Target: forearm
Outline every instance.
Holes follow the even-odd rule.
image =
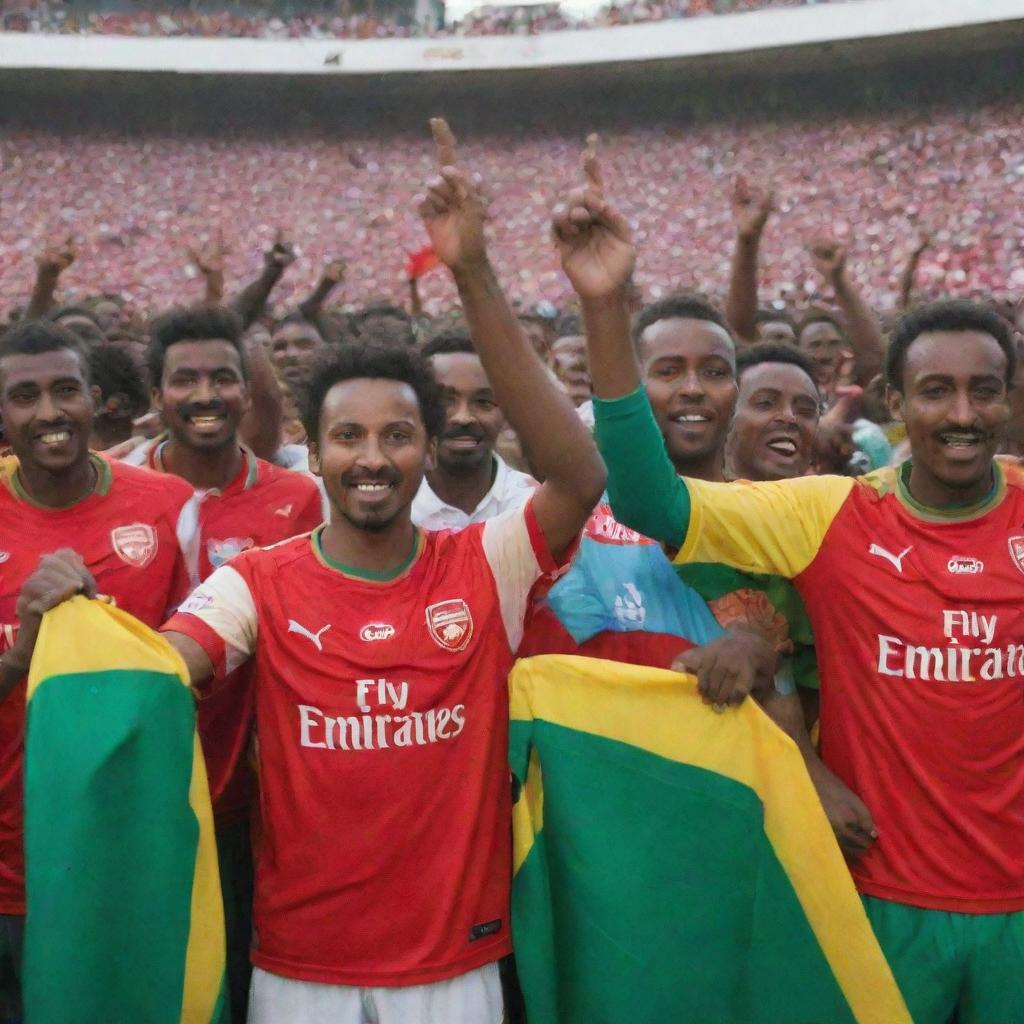
[[[321,279],[311,294],[298,305],[298,310],[303,317],[313,322],[318,318],[324,303],[334,288],[336,283],[330,280]]]
[[[551,484],[561,484],[563,490],[578,494],[583,502],[599,496],[604,484],[603,466],[585,426],[565,394],[557,388],[550,375],[535,353],[505,297],[489,262],[483,262],[453,271],[467,323],[497,401],[545,481]]]
[[[418,318],[423,315],[423,308],[418,286],[418,280],[415,278],[410,278],[408,282],[410,297],[410,311],[412,316]]]
[[[24,319],[41,319],[50,311],[54,303],[54,296],[59,278],[59,274],[46,268],[39,268]]]
[[[677,474],[666,452],[663,439],[652,412],[645,391],[639,385],[632,393],[615,400],[594,399],[596,440],[608,470],[608,493],[616,518],[625,525],[673,550],[681,547],[688,528],[690,511],[689,495],[685,483]]]
[[[853,352],[856,377],[856,383],[865,386],[881,371],[884,355],[884,345],[879,321],[860,293],[844,273],[837,282],[835,290],[837,301],[844,314],[849,338]]]
[[[32,654],[22,655],[12,648],[5,652],[0,658],[0,701],[4,701],[15,687],[27,674]]]
[[[244,289],[236,298],[233,303],[234,308],[242,318],[243,325],[246,329],[260,316],[272,290],[282,275],[283,269],[274,265],[265,267],[259,277]]]
[[[730,282],[725,308],[726,318],[739,339],[752,344],[757,339],[756,316],[758,303],[757,290],[757,278],[759,239],[738,236],[732,258]]]
[[[923,250],[915,250],[909,258],[901,278],[899,303],[901,311],[910,308],[917,267]]]
[[[222,271],[209,271],[204,274],[205,286],[204,299],[204,303],[208,305],[218,305],[223,301],[224,289],[224,277]]]
[[[245,443],[261,458],[271,460],[280,446],[283,414],[283,399],[280,386],[269,359],[260,345],[252,343],[246,345],[246,364],[251,405],[241,423],[241,436]]]
[[[605,300],[581,298],[581,310],[588,352],[590,375],[595,396],[604,400],[614,400],[630,395],[640,386],[640,373],[630,334],[630,319],[624,296],[619,293]]]

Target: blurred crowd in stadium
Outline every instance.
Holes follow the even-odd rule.
[[[727,284],[733,232],[729,204],[730,182],[738,173],[774,189],[777,210],[762,242],[760,300],[798,310],[821,298],[822,285],[806,249],[813,236],[831,236],[848,250],[852,274],[883,316],[898,308],[901,275],[912,252],[922,247],[915,284],[920,298],[938,295],[1015,297],[1024,290],[1024,264],[1018,259],[1024,224],[1024,169],[1019,106],[986,107],[972,114],[954,112],[782,123],[729,124],[608,131],[603,137],[604,162],[642,245],[636,283],[648,301],[684,287],[721,297]],[[228,287],[258,274],[262,253],[279,230],[295,243],[298,259],[273,294],[283,304],[307,293],[325,263],[343,256],[349,267],[337,303],[406,302],[405,260],[424,243],[413,199],[427,169],[420,141],[399,136],[337,140],[154,138],[129,142],[84,136],[66,137],[28,131],[10,135],[0,144],[6,173],[0,175],[0,309],[23,305],[31,289],[37,255],[72,235],[78,258],[60,283],[64,302],[113,289],[141,313],[200,296],[186,247],[208,245],[223,231]],[[572,297],[548,240],[551,196],[573,163],[578,140],[564,133],[482,136],[467,140],[464,151],[493,187],[497,258],[512,297],[523,310],[564,307]],[[426,275],[420,293],[427,313],[451,307],[455,293],[445,275]]]
[[[350,0],[344,0],[332,11],[310,9],[299,13],[293,5],[266,8],[199,4],[170,7],[133,5],[126,9],[89,10],[51,0],[3,0],[0,4],[1,24],[6,31],[123,35],[144,37],[311,38],[329,39],[415,37],[419,36],[533,34],[551,31],[605,27],[777,7],[802,6],[816,0],[627,0],[610,3],[591,15],[577,16],[563,10],[558,2],[528,6],[509,4],[483,4],[460,20],[446,22],[435,14],[416,20],[409,12],[391,13],[369,3],[356,10]]]

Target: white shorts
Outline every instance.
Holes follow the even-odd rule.
[[[254,967],[251,983],[248,1024],[501,1024],[503,1017],[503,1000],[498,965],[492,963],[457,977],[436,983],[412,986],[362,988],[304,981],[283,977]]]

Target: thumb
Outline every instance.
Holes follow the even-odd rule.
[[[693,647],[680,653],[675,659],[672,665],[672,670],[683,673],[691,674],[695,675],[700,663],[700,655],[698,647]]]

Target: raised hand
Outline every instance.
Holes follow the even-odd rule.
[[[74,262],[78,253],[73,236],[69,234],[67,237],[57,242],[47,245],[35,259],[39,270],[57,276],[67,270]]]
[[[563,268],[577,294],[583,299],[598,299],[621,295],[631,277],[635,264],[635,252],[630,229],[626,220],[605,197],[603,178],[597,154],[596,136],[589,136],[582,160],[584,185],[571,190],[564,201],[558,204],[553,211],[553,235]]]
[[[215,238],[205,243],[197,245],[190,245],[186,247],[189,258],[199,271],[205,276],[223,273],[225,258],[229,250],[224,240],[222,231],[218,230]]]
[[[484,235],[486,207],[476,183],[469,180],[456,165],[456,139],[444,118],[432,118],[430,125],[435,144],[439,173],[428,181],[425,195],[419,201],[419,212],[438,258],[454,271],[470,265],[486,263],[486,245]]]
[[[283,230],[279,228],[276,232],[273,247],[264,254],[264,262],[267,267],[274,267],[283,270],[296,261],[297,254],[293,243],[287,239]]]
[[[736,224],[738,237],[745,240],[759,239],[767,221],[774,208],[774,196],[772,192],[751,185],[743,175],[738,175],[734,181],[730,199],[733,217]]]
[[[322,279],[325,283],[329,283],[333,286],[340,284],[344,277],[347,265],[345,260],[341,259],[337,259],[328,263],[324,268],[321,275]]]
[[[838,287],[845,269],[847,253],[846,248],[833,239],[821,237],[812,241],[809,248],[816,270],[820,273],[827,283],[834,287]]]

